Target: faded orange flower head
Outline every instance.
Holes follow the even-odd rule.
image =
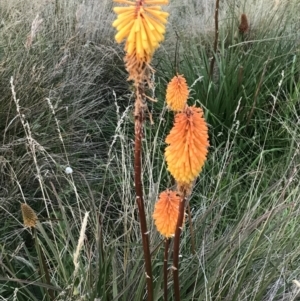
[[[148,80],[149,78],[149,73],[151,69],[150,65],[146,64],[142,61],[138,59],[134,53],[130,55],[127,53],[124,58],[126,69],[129,75],[128,80],[132,80],[135,82],[140,83]]]
[[[36,214],[32,208],[28,205],[26,203],[22,203],[21,205],[21,209],[22,213],[23,221],[25,227],[36,227],[36,226],[38,219]]]
[[[185,78],[181,75],[175,75],[169,83],[167,87],[166,96],[166,101],[169,107],[174,111],[182,111],[184,108],[186,104],[188,97],[189,93],[187,84]]]
[[[162,235],[166,237],[172,237],[175,233],[176,227],[179,211],[180,198],[175,191],[167,190],[160,193],[159,199],[155,205],[153,216],[157,229],[160,233]]]
[[[239,28],[239,32],[242,34],[246,33],[247,31],[248,33],[249,27],[248,20],[246,14],[242,14],[241,16],[241,20],[240,24],[238,28]]]
[[[161,10],[160,4],[168,4],[168,0],[138,0],[134,1],[124,0],[114,0],[114,2],[129,4],[127,7],[116,7],[112,10],[118,15],[117,19],[113,22],[113,26],[117,29],[118,32],[115,37],[116,41],[119,43],[126,39],[125,50],[129,55],[135,54],[139,60],[149,63],[155,50],[159,47],[159,43],[164,40],[165,29],[165,25],[167,22],[168,13]]]
[[[175,123],[165,141],[168,145],[166,148],[165,153],[168,169],[177,182],[185,184],[189,184],[199,175],[206,160],[209,145],[208,138],[208,128],[203,116],[203,112],[201,108],[193,107],[187,107],[184,111],[176,114],[175,117]]]

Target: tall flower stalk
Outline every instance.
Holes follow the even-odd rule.
[[[168,169],[177,182],[177,190],[181,198],[178,217],[176,226],[174,242],[173,263],[173,271],[175,298],[176,301],[180,301],[179,278],[179,259],[180,237],[182,231],[185,209],[187,203],[187,199],[191,192],[192,187],[195,180],[201,171],[206,160],[209,145],[208,140],[208,130],[207,125],[203,117],[203,111],[199,108],[186,106],[182,112],[176,114],[174,125],[166,139],[167,146],[165,153]]]
[[[174,295],[176,301],[180,301],[179,267],[180,236],[183,228],[185,209],[187,203],[187,199],[191,193],[195,180],[201,171],[206,160],[209,145],[208,138],[208,128],[203,116],[203,110],[194,106],[190,107],[187,105],[187,101],[189,93],[187,83],[183,76],[177,74],[168,84],[166,96],[166,101],[170,109],[176,112],[174,124],[170,132],[165,141],[167,145],[165,152],[165,156],[167,164],[167,168],[174,178],[177,185],[176,191],[168,191],[161,193],[159,200],[155,206],[155,210],[153,216],[158,231],[167,238],[174,235],[173,258],[173,267],[172,265],[174,284]]]
[[[143,123],[145,118],[146,98],[145,90],[147,85],[151,88],[151,73],[153,70],[150,65],[155,50],[159,47],[159,43],[164,40],[165,28],[167,21],[168,13],[162,11],[160,5],[168,4],[168,0],[138,0],[134,1],[122,0],[115,0],[113,1],[129,6],[115,7],[114,11],[118,16],[113,25],[118,31],[115,37],[116,41],[120,44],[125,39],[125,45],[124,49],[126,53],[124,58],[126,69],[129,74],[128,80],[132,80],[135,90],[135,107],[134,111],[135,121],[134,173],[134,177],[136,196],[136,200],[138,208],[144,255],[148,297],[148,301],[153,300],[153,282],[149,241],[144,205],[142,183],[141,175],[142,171],[142,149]]]
[[[214,66],[216,58],[217,50],[218,46],[219,34],[219,4],[220,0],[216,0],[215,11],[215,35],[214,42],[213,53],[212,58],[210,64],[210,74],[209,72],[210,79],[213,79]]]

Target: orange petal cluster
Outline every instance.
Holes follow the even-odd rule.
[[[172,78],[167,87],[166,96],[166,101],[170,109],[174,111],[182,111],[184,108],[186,104],[188,98],[189,92],[187,84],[185,79],[182,75],[178,75],[178,74]]]
[[[165,29],[165,25],[167,22],[168,13],[161,10],[161,6],[157,4],[168,4],[168,0],[138,0],[134,1],[124,0],[114,0],[114,2],[129,4],[127,7],[116,7],[112,10],[118,15],[117,19],[113,22],[113,27],[115,27],[118,32],[115,37],[116,41],[119,43],[126,39],[125,50],[129,55],[135,54],[139,60],[149,63],[155,50],[159,47],[159,43],[164,40]]]
[[[203,117],[203,113],[202,109],[195,107],[186,107],[185,111],[175,114],[175,123],[165,141],[168,145],[165,151],[165,156],[169,171],[178,183],[187,184],[191,183],[199,175],[206,160],[209,145],[208,138],[208,127]]]
[[[155,205],[153,216],[157,229],[160,233],[162,235],[166,237],[170,237],[174,236],[178,217],[179,211],[180,198],[175,191],[166,190],[159,195],[159,199]]]
[[[28,205],[26,203],[22,203],[21,205],[21,209],[22,213],[23,221],[25,227],[36,227],[36,226],[38,219],[36,214],[32,208]]]

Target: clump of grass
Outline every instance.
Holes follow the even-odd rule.
[[[239,151],[229,134],[226,148],[219,147],[211,153],[201,181],[196,184],[192,200],[193,225],[195,234],[196,254],[192,255],[190,251],[190,238],[188,222],[183,232],[183,241],[180,249],[182,286],[180,291],[182,299],[205,298],[209,300],[242,300],[243,298],[272,300],[277,296],[292,296],[291,281],[298,278],[299,272],[297,261],[298,255],[298,231],[297,180],[298,174],[294,167],[299,157],[296,151],[288,162],[281,161],[276,172],[269,172],[274,168],[272,162],[264,160],[263,151],[259,160],[242,173],[234,173],[236,161],[239,161]],[[18,229],[2,237],[7,242],[4,251],[5,257],[0,269],[6,269],[17,281],[5,278],[6,294],[18,287],[18,300],[38,300],[40,294],[36,288],[52,289],[56,296],[68,300],[84,298],[88,300],[101,297],[105,300],[142,300],[144,295],[144,281],[142,265],[142,255],[140,245],[136,243],[139,231],[134,212],[134,193],[132,189],[130,171],[134,170],[130,163],[131,154],[130,139],[124,139],[132,125],[129,110],[124,114],[119,116],[119,123],[116,128],[116,141],[121,148],[111,150],[106,173],[100,187],[111,186],[112,192],[108,200],[106,195],[96,202],[93,194],[89,195],[77,187],[80,183],[79,177],[65,175],[65,184],[57,178],[58,185],[44,186],[48,199],[52,199],[49,209],[49,216],[58,218],[62,221],[44,222],[37,228],[39,244],[50,267],[49,272],[52,285],[48,286],[40,282],[35,282],[35,286],[21,287],[18,283],[26,283],[24,279],[38,264],[28,244],[21,244],[21,238],[25,233],[18,226],[19,222],[15,220],[14,228]],[[162,142],[155,133],[146,132],[144,144],[146,156],[143,168],[144,179],[153,184],[152,189],[144,189],[147,202],[145,207],[150,216],[153,210],[154,200],[160,188],[166,187],[162,178],[157,178],[152,171],[152,163],[163,173],[165,167],[163,161],[151,156],[160,149]],[[162,298],[163,291],[160,280],[163,276],[161,267],[162,252],[161,239],[151,226],[151,240],[155,246],[152,250],[155,300]],[[73,255],[76,249],[86,210],[90,211],[84,242],[80,253],[78,273],[74,275]],[[78,201],[73,205],[69,194],[59,194],[56,190],[65,185]],[[297,129],[292,124],[288,126],[291,132],[291,137],[295,137]],[[10,250],[13,241],[19,245],[17,252]],[[111,177],[112,168],[119,178]],[[296,145],[291,143],[290,150],[297,150]],[[164,124],[160,122],[159,127],[164,128]],[[31,274],[32,280],[38,275]]]
[[[53,174],[60,172],[69,164],[85,173],[88,179],[98,181],[93,169],[102,164],[113,132],[113,127],[116,117],[113,108],[114,94],[120,96],[127,92],[127,82],[124,83],[125,76],[122,71],[121,49],[111,47],[112,31],[103,26],[97,28],[93,22],[110,22],[112,15],[108,14],[110,3],[102,3],[98,8],[96,2],[89,6],[80,7],[80,2],[60,1],[57,8],[55,2],[33,4],[32,10],[28,10],[29,2],[24,1],[16,6],[16,1],[1,2],[1,9],[4,17],[0,34],[0,91],[1,97],[0,126],[2,137],[1,155],[4,159],[1,187],[6,187],[5,198],[10,199],[22,199],[20,194],[14,183],[17,178],[22,187],[27,187],[27,194],[36,199],[40,197],[38,185],[32,167],[32,159],[24,143],[24,132],[12,101],[9,85],[10,77],[13,76],[17,94],[20,99],[20,114],[24,116],[31,126],[32,138],[37,140],[54,160],[45,161],[39,149],[36,156],[43,174],[47,174],[48,179],[54,180]],[[47,99],[51,100],[59,125],[59,129],[64,140],[65,150],[57,137],[57,132],[52,111],[49,107]],[[42,20],[34,36],[31,37],[34,20]],[[28,36],[32,39],[30,47],[25,47]],[[95,19],[84,18],[87,14]],[[35,19],[38,13],[40,19]],[[6,204],[11,207],[12,202]]]
[[[231,7],[229,2],[220,8],[219,27],[219,36],[216,52],[213,46],[215,35],[205,27],[198,27],[203,31],[196,35],[192,34],[186,35],[183,27],[178,31],[182,60],[180,66],[182,72],[186,74],[188,83],[193,86],[190,103],[198,103],[206,107],[206,116],[211,127],[212,141],[222,143],[234,121],[238,121],[238,126],[243,139],[255,136],[260,139],[255,133],[262,131],[260,125],[268,120],[273,113],[279,116],[287,113],[290,109],[285,93],[293,93],[299,77],[299,69],[296,62],[299,51],[297,36],[298,24],[294,19],[292,12],[300,5],[296,2],[283,2],[277,10],[271,9],[270,3],[263,3],[260,9],[255,8],[248,2],[242,3],[239,7],[243,8],[243,12],[247,14],[249,29],[244,35],[239,34],[240,15],[233,2]],[[280,149],[285,142],[284,136],[279,128],[276,128],[276,122],[271,122],[270,141],[267,137],[266,144],[270,142],[269,147]],[[170,61],[166,60],[160,61],[158,70],[162,70],[161,77],[166,80],[171,76],[168,72],[173,68],[172,64],[173,58],[169,57]],[[211,78],[211,59],[215,60],[213,75]],[[281,89],[277,90],[279,83]],[[278,99],[274,104],[274,98]],[[265,142],[259,141],[260,145]],[[162,80],[161,84],[166,85]]]

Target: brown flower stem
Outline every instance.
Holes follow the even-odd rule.
[[[180,235],[181,235],[184,216],[186,198],[184,194],[181,202],[180,203],[179,210],[179,214],[177,222],[174,241],[174,245],[173,250],[174,248],[173,255],[173,271],[174,289],[175,301],[180,301],[180,296],[179,275],[179,255],[180,239]]]
[[[142,236],[142,240],[144,255],[146,275],[147,288],[148,296],[148,301],[153,301],[153,283],[151,261],[151,257],[149,243],[149,234],[147,230],[147,226],[145,212],[143,196],[142,182],[141,177],[142,170],[141,166],[142,144],[143,117],[143,109],[140,96],[144,94],[142,89],[138,88],[136,92],[137,92],[137,96],[135,106],[135,136],[134,159],[134,177],[136,196],[136,200],[138,208],[139,214],[141,232]]]
[[[210,63],[210,72],[209,77],[212,78],[213,74],[215,59],[216,54],[217,50],[219,34],[218,20],[219,14],[219,0],[216,0],[215,17],[215,36],[213,52],[213,56]]]
[[[191,248],[192,254],[193,254],[197,253],[195,251],[195,243],[194,236],[193,227],[191,215],[190,205],[188,202],[187,208],[188,212],[189,226],[191,238]]]
[[[168,301],[168,256],[170,241],[170,239],[165,239],[165,243],[164,258],[164,264],[163,268],[164,272],[164,301]]]

